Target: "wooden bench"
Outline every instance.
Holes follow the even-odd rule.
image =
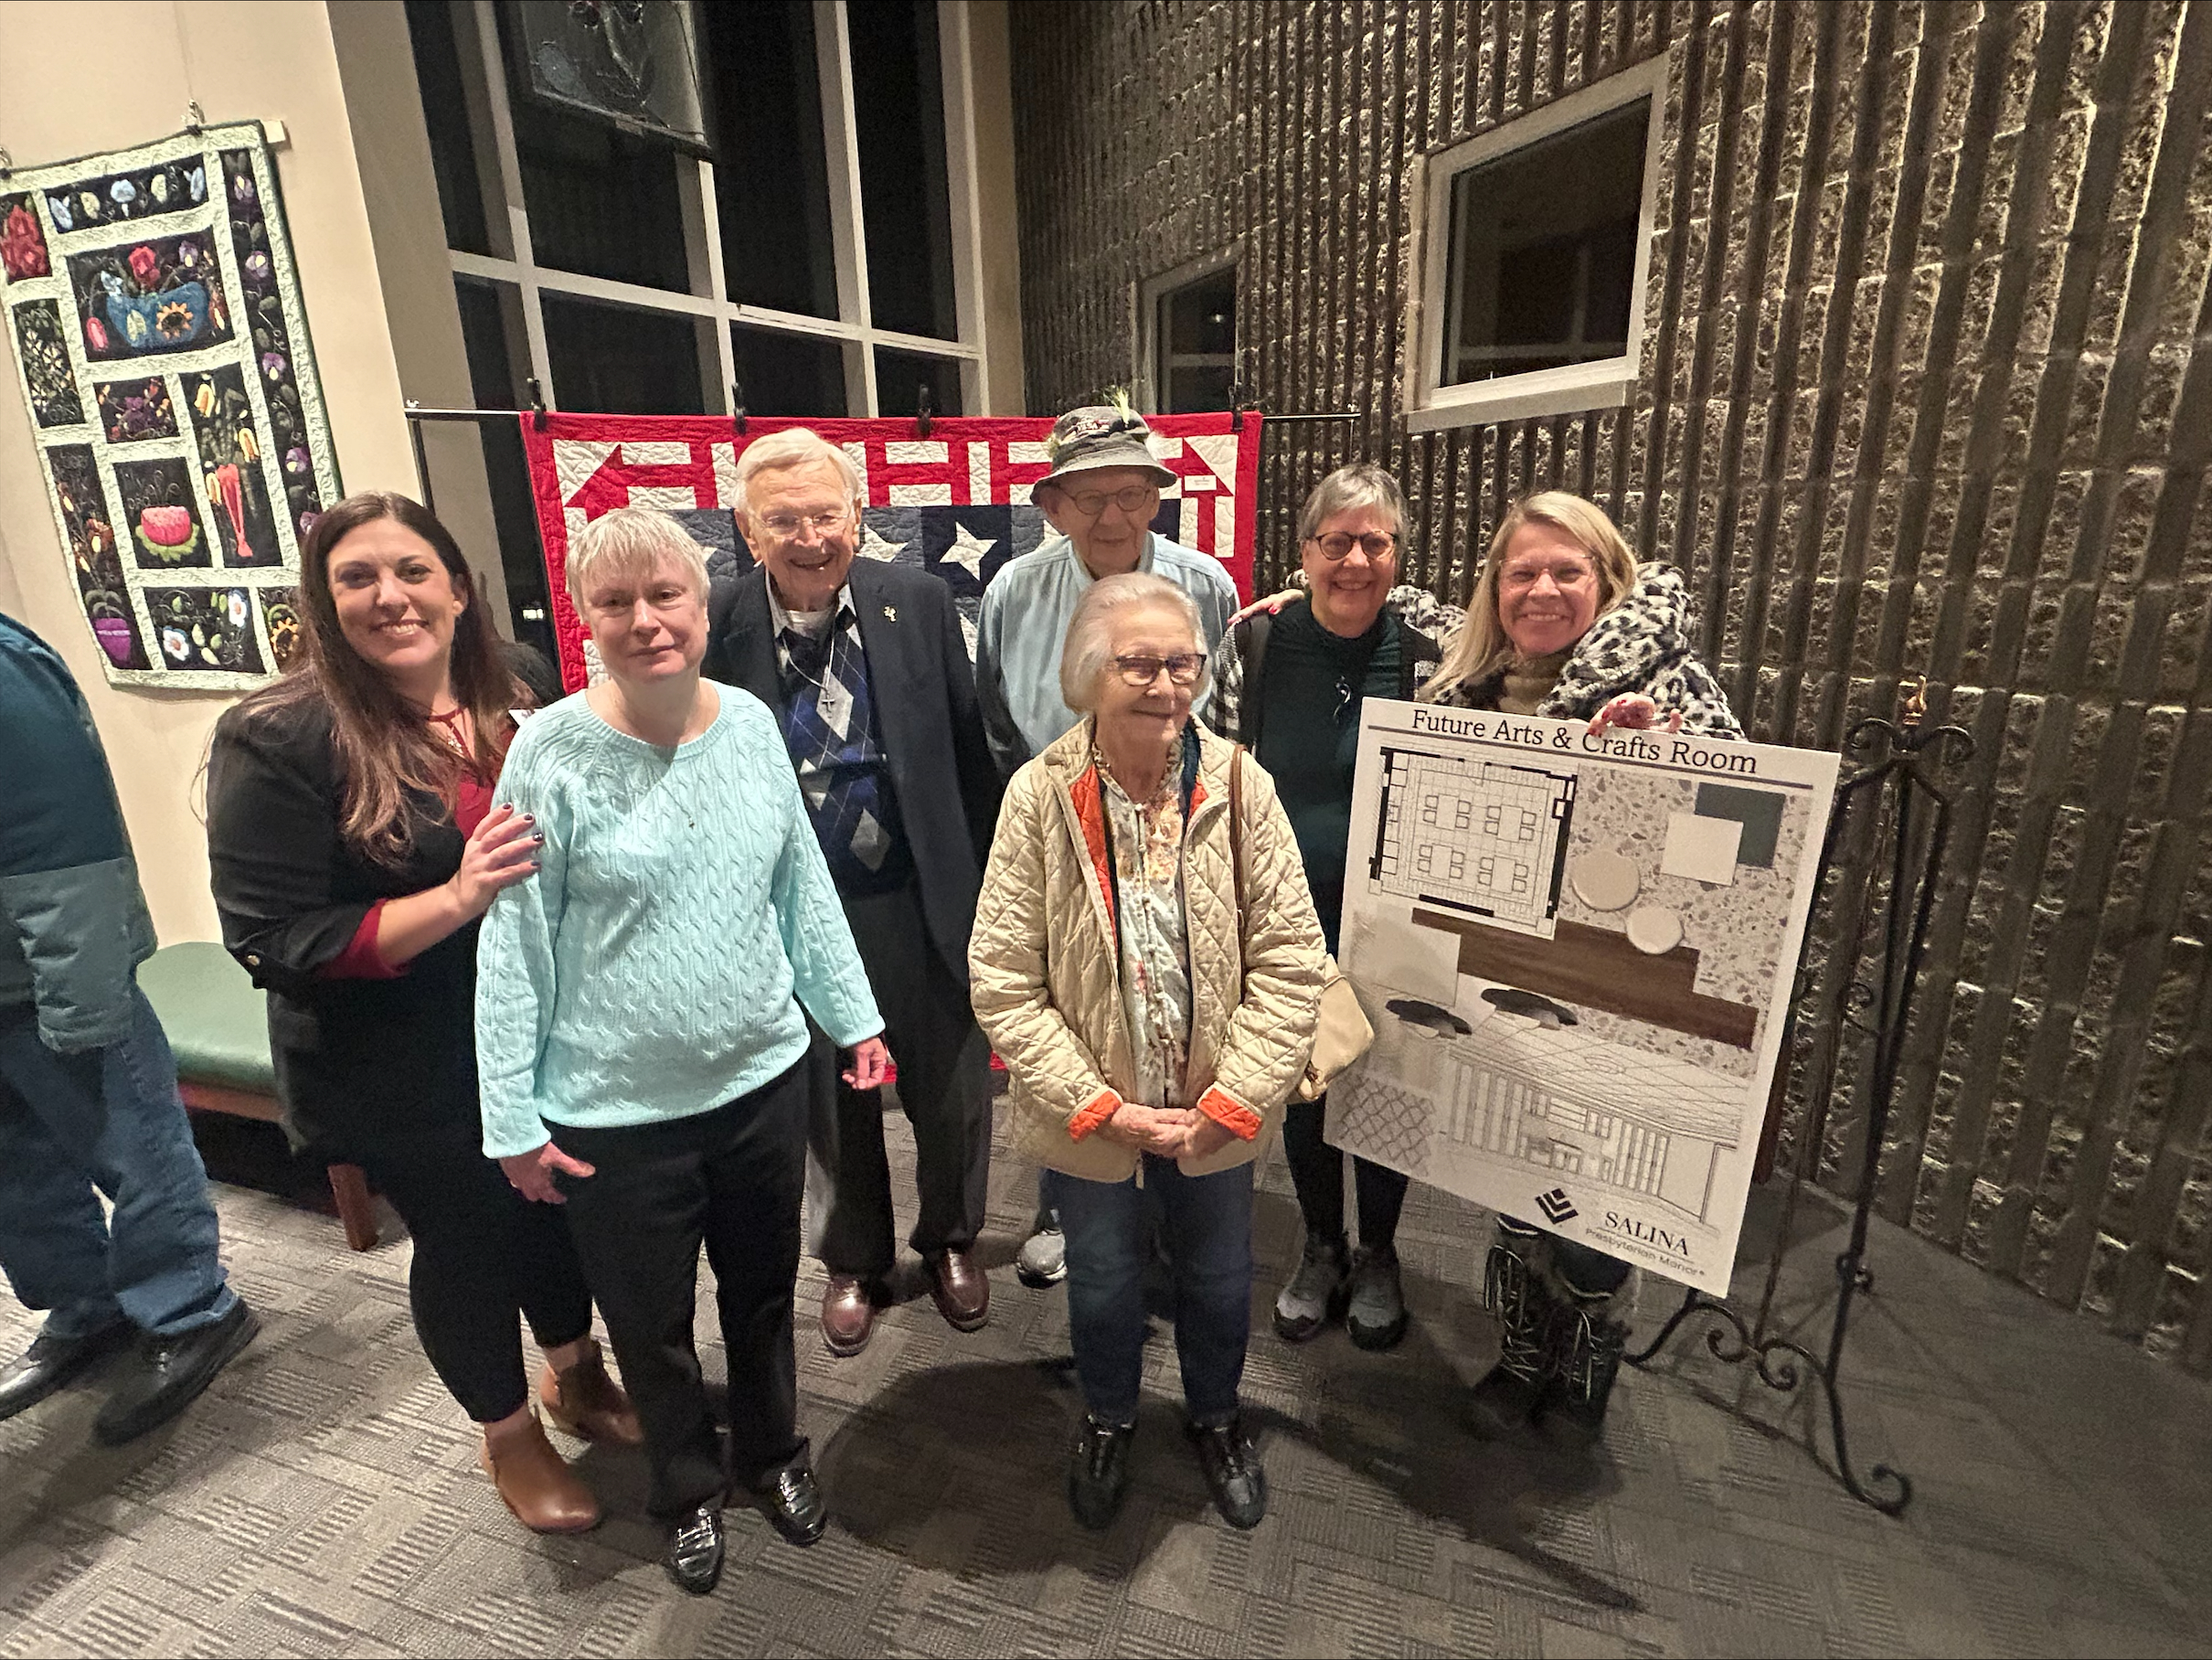
[[[269,1046],[265,998],[220,945],[196,941],[163,948],[139,968],[139,984],[162,1022],[176,1061],[181,1095],[187,1109],[271,1123],[282,1121]],[[356,1251],[372,1249],[379,1239],[364,1172],[356,1165],[334,1163],[327,1166],[328,1180],[348,1245]]]

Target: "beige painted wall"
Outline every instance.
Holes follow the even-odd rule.
[[[0,61],[37,69],[13,77],[0,109],[0,144],[24,167],[148,141],[182,127],[188,101],[197,100],[208,122],[281,118],[290,141],[275,156],[339,466],[346,488],[416,490],[389,316],[453,309],[450,282],[440,269],[437,295],[394,294],[379,277],[379,254],[390,256],[405,284],[410,266],[370,231],[362,164],[347,113],[331,16],[322,3],[262,4],[250,0],[110,0],[100,8],[100,37],[131,43],[125,55],[86,49],[86,6],[59,0],[14,0],[0,7]],[[217,937],[195,782],[211,729],[229,696],[111,687],[76,595],[51,513],[28,418],[11,371],[0,394],[0,604],[57,645],[82,684],[114,769],[154,920],[164,942]],[[403,75],[379,99],[389,149],[406,152],[405,126],[422,126],[399,5],[350,28],[389,65],[392,26],[399,27]],[[434,193],[425,139],[419,148],[421,185]],[[380,191],[389,191],[395,163],[384,157]],[[441,247],[432,193],[428,218]],[[452,323],[452,357],[459,358],[457,316]]]

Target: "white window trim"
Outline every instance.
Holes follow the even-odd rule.
[[[708,413],[728,414],[736,359],[728,328],[732,324],[842,342],[848,414],[867,418],[878,413],[874,350],[878,346],[952,360],[959,366],[963,410],[979,409],[989,379],[982,322],[983,282],[969,28],[964,5],[938,0],[949,193],[952,198],[957,342],[878,328],[871,321],[845,6],[841,0],[814,0],[839,316],[824,318],[727,301],[711,162],[679,160],[679,165],[697,168],[696,192],[681,180],[694,292],[688,293],[558,270],[535,261],[494,0],[473,0],[492,131],[513,259],[447,250],[453,274],[510,285],[519,293],[533,376],[549,410],[559,409],[539,297],[548,293],[691,317],[711,325],[717,349],[702,356],[702,376],[719,382],[701,388]]]
[[[1134,405],[1143,411],[1157,411],[1165,389],[1157,383],[1159,305],[1167,295],[1199,280],[1239,269],[1242,244],[1236,243],[1211,254],[1198,258],[1132,285],[1133,362],[1131,383]],[[1232,380],[1239,379],[1232,367]]]
[[[1418,343],[1406,366],[1406,427],[1413,432],[1620,407],[1631,401],[1640,379],[1647,284],[1659,186],[1667,68],[1664,56],[1602,80],[1524,116],[1425,159],[1419,296],[1408,335]],[[1625,354],[1604,359],[1460,385],[1441,385],[1451,259],[1452,193],[1458,175],[1646,97],[1651,99]]]

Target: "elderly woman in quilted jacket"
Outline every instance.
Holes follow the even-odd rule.
[[[1464,615],[1420,698],[1464,707],[1633,728],[1655,727],[1737,740],[1743,734],[1714,676],[1691,650],[1688,598],[1680,574],[1657,563],[1640,568],[1618,529],[1597,505],[1565,492],[1544,492],[1514,504],[1496,530]],[[1502,1357],[1474,1391],[1477,1422],[1492,1433],[1503,1433],[1534,1413],[1593,1437],[1601,1426],[1626,1333],[1611,1310],[1630,1270],[1618,1259],[1501,1214],[1485,1268],[1484,1300],[1502,1325]],[[1458,619],[1419,591],[1403,591],[1414,625],[1445,633]]]
[[[1098,580],[1074,611],[1062,656],[1062,694],[1084,719],[1017,772],[1007,791],[970,947],[973,1012],[1009,1069],[1019,1148],[1041,1163],[1066,1235],[1072,1343],[1087,1410],[1072,1445],[1067,1491],[1077,1519],[1092,1529],[1109,1526],[1125,1495],[1147,1324],[1140,1278],[1149,1253],[1148,1207],[1158,1208],[1173,1266],[1175,1325],[1191,1438],[1218,1508],[1234,1527],[1255,1527],[1266,1512],[1265,1474],[1241,1427],[1238,1404],[1250,1311],[1252,1173],[1309,1059],[1324,973],[1324,946],[1290,825],[1263,770],[1190,718],[1207,668],[1199,619],[1188,596],[1158,577],[1133,573]]]

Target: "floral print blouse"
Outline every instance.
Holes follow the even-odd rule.
[[[1172,766],[1152,800],[1141,805],[1131,799],[1094,750],[1114,861],[1119,894],[1120,970],[1124,1012],[1129,1030],[1139,1105],[1188,1107],[1186,1074],[1192,1018],[1192,1000],[1183,874],[1186,822]]]

